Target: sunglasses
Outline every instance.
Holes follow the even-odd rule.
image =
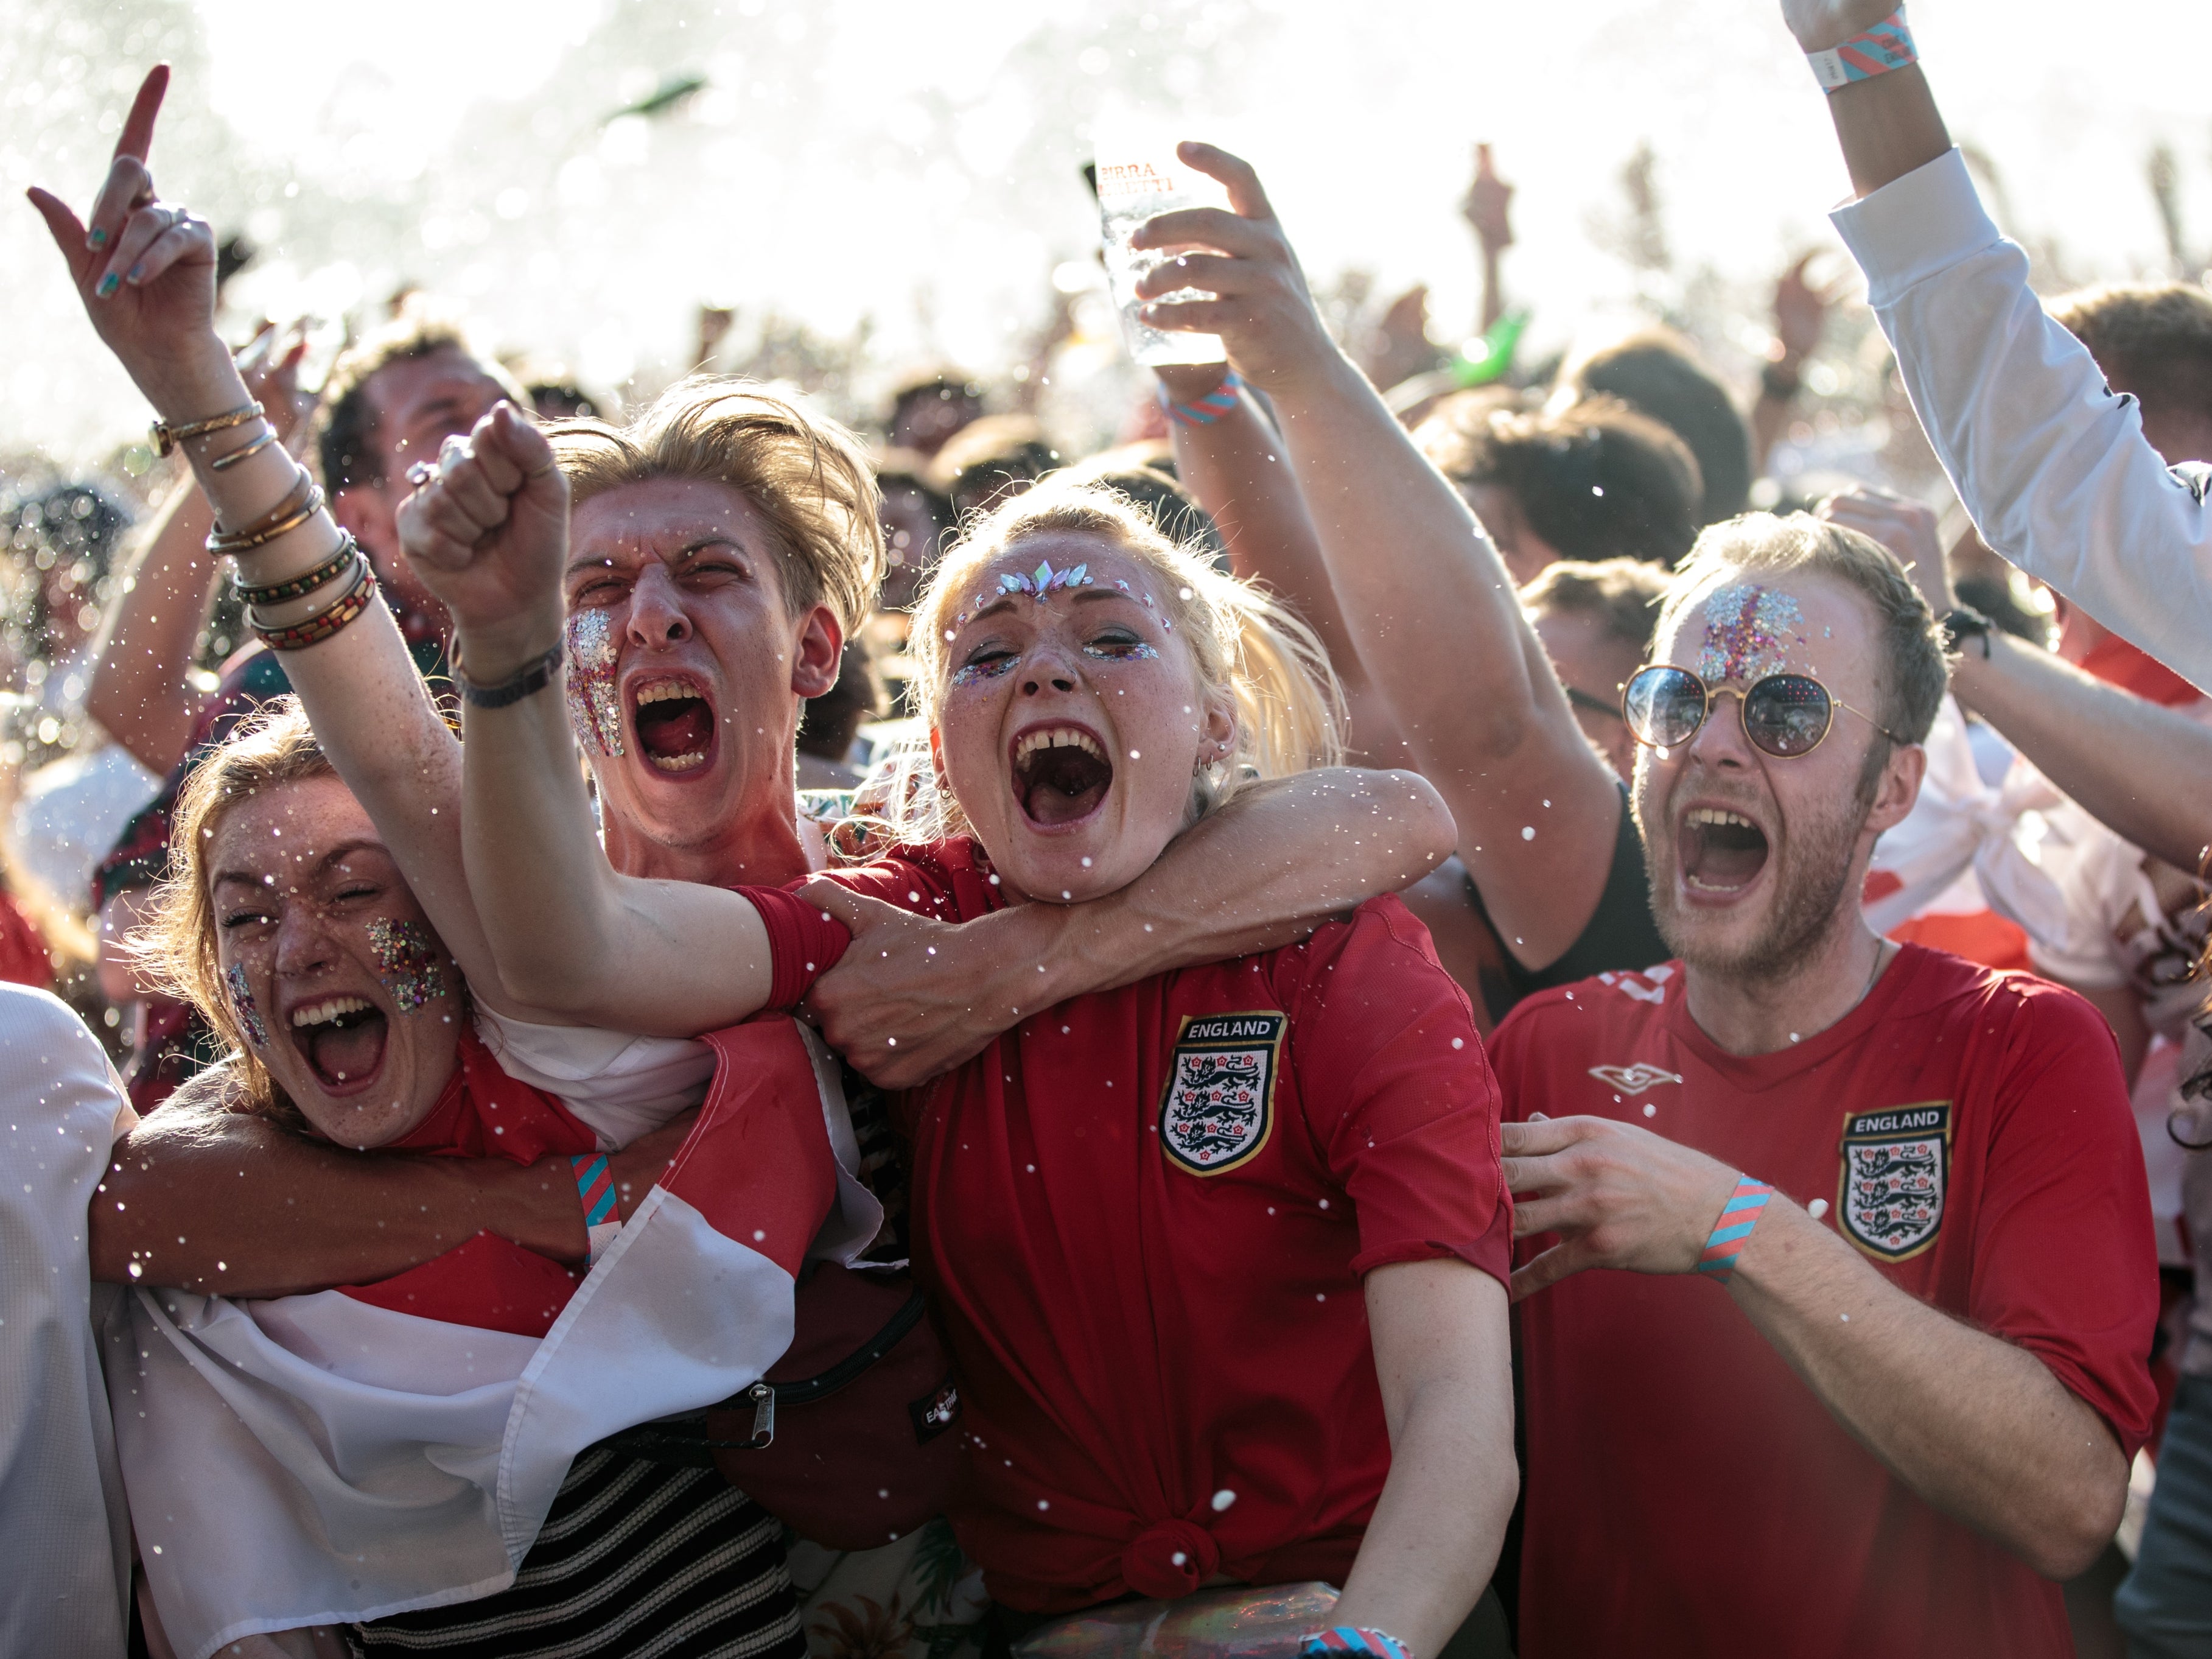
[[[1669,750],[1688,743],[1709,716],[1717,698],[1732,696],[1739,698],[1744,736],[1757,749],[1777,758],[1797,758],[1816,749],[1832,727],[1834,708],[1842,708],[1863,719],[1894,744],[1905,741],[1863,712],[1832,696],[1820,682],[1807,675],[1786,674],[1768,675],[1741,691],[1729,687],[1711,688],[1692,671],[1673,665],[1652,665],[1637,671],[1624,688],[1621,712],[1632,736],[1643,744]]]

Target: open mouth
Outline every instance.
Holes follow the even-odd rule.
[[[1692,807],[1684,816],[1677,836],[1678,854],[1686,884],[1692,890],[1725,896],[1742,891],[1754,882],[1769,858],[1769,843],[1765,833],[1746,817],[1718,807]]]
[[[708,763],[714,739],[715,726],[713,708],[696,685],[684,681],[670,679],[646,683],[635,691],[632,719],[640,750],[654,768],[664,774],[679,775],[697,771]]]
[[[1017,735],[1012,750],[1012,781],[1017,799],[1031,824],[1048,829],[1072,825],[1103,807],[1115,772],[1103,743],[1085,726],[1062,723],[1031,727]]]
[[[290,1018],[292,1040],[323,1085],[334,1093],[349,1093],[373,1083],[383,1062],[389,1030],[386,1016],[370,1002],[356,995],[334,995],[295,1009]]]

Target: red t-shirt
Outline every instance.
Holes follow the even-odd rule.
[[[1782,1053],[1741,1058],[1718,1049],[1686,1013],[1680,964],[1592,979],[1523,1002],[1492,1039],[1510,1120],[1587,1114],[1639,1124],[1751,1173],[1799,1204],[1826,1200],[1826,1218],[1900,1289],[2033,1352],[2108,1422],[2130,1455],[2144,1438],[2154,1401],[2146,1364],[2157,1307],[2156,1264],[2142,1160],[2113,1041],[2101,1017],[2070,991],[1907,945],[1864,1002],[1841,1023]],[[1523,1656],[1711,1655],[1753,1643],[1791,1656],[2061,1656],[2073,1653],[2060,1589],[2004,1549],[1923,1502],[1844,1431],[1718,1287],[1698,1278],[1586,1271],[1521,1304],[1528,1494],[1520,1632]],[[1522,1241],[1523,1261],[1553,1240]]]
[[[1362,1292],[1362,1274],[1383,1264],[1454,1255],[1502,1279],[1509,1273],[1510,1212],[1498,1165],[1498,1098],[1465,996],[1437,965],[1427,933],[1395,899],[1376,899],[1299,946],[1174,972],[1037,1012],[966,1065],[898,1103],[899,1123],[913,1144],[913,1252],[960,1370],[975,1488],[952,1518],[994,1596],[1024,1611],[1066,1611],[1122,1595],[1180,1595],[1219,1573],[1255,1583],[1344,1578],[1389,1471],[1389,1450]],[[974,844],[957,840],[834,878],[902,908],[959,922],[1002,907]]]

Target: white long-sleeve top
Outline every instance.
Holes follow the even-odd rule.
[[[1960,499],[1988,545],[2200,687],[2212,689],[2212,470],[2196,462],[2169,469],[2144,438],[2135,398],[2112,393],[2084,345],[2046,313],[2030,287],[2025,252],[2002,235],[1984,209],[1957,149],[1832,214],[1832,222],[1869,280],[1869,303],[1894,350],[1916,413]]]

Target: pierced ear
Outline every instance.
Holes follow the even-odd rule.
[[[1238,720],[1233,705],[1224,701],[1209,697],[1202,712],[1197,762],[1200,769],[1223,761],[1236,751],[1239,733]]]
[[[798,697],[809,700],[826,695],[837,682],[843,641],[841,629],[827,606],[817,605],[807,615],[796,639],[791,687]]]

